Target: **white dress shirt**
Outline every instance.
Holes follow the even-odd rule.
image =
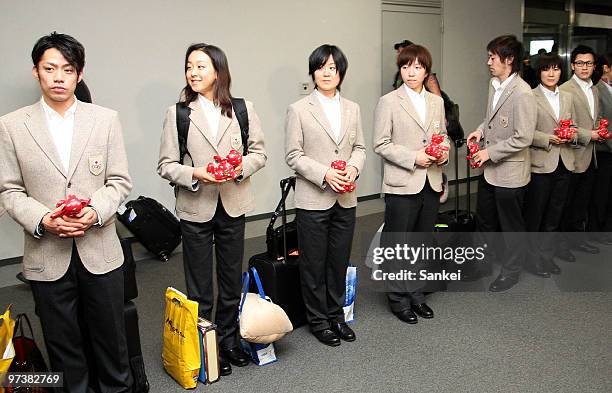
[[[500,82],[498,78],[493,78],[491,83],[495,91],[493,98],[491,110],[492,111],[494,110],[502,94],[505,89],[517,74],[513,72],[504,82]]]
[[[423,86],[420,93],[415,92],[414,90],[410,88],[405,84],[404,85],[405,91],[410,99],[413,106],[417,112],[419,116],[422,125],[425,125],[427,112],[427,108],[425,96],[425,89]]]
[[[589,82],[585,82],[579,78],[574,74],[573,79],[577,82],[579,86],[586,96],[588,103],[590,111],[591,117],[595,120],[595,110],[594,97],[592,89],[593,83],[591,79]]]
[[[315,89],[315,93],[318,99],[322,106],[324,112],[337,142],[339,142],[341,123],[340,93],[337,91],[333,98],[329,98],[325,96]]]
[[[218,131],[221,114],[221,110],[220,107],[214,105],[214,103],[206,98],[200,94],[198,97],[200,106],[203,112],[209,126],[209,131],[212,135],[215,140],[217,139],[217,135]]]
[[[542,92],[546,98],[554,112],[557,120],[560,120],[559,115],[560,117],[560,98],[559,87],[557,86],[554,92],[551,91],[547,88],[541,84],[539,86]]]
[[[41,99],[41,103],[44,110],[48,128],[62,164],[67,174],[69,169],[72,140],[74,128],[74,116],[76,109],[78,100],[75,98],[74,102],[66,111],[63,117],[46,103],[42,97]]]

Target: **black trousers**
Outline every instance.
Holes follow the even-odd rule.
[[[476,215],[478,231],[488,234],[495,232],[511,232],[502,236],[503,242],[498,242],[494,239],[490,240],[499,251],[495,253],[497,258],[502,262],[501,274],[518,274],[524,261],[526,238],[524,234],[526,227],[523,215],[523,206],[526,187],[510,188],[494,186],[488,183],[483,177],[479,180],[478,187]],[[491,252],[487,251],[489,257]]]
[[[571,172],[567,170],[560,157],[557,167],[553,172],[544,174],[532,173],[530,183],[527,188],[525,200],[524,216],[527,232],[538,232],[538,234],[529,237],[530,246],[527,263],[534,263],[540,258],[548,261],[553,259],[560,236],[561,219],[565,206],[570,184]]]
[[[564,232],[585,232],[586,228],[588,213],[594,185],[595,175],[595,169],[592,161],[590,165],[584,173],[572,173],[566,205],[562,219],[562,228]],[[584,240],[583,236],[580,240]]]
[[[594,170],[594,184],[592,192],[592,197],[590,205],[587,230],[590,232],[612,232],[612,153],[604,152],[599,151],[597,155],[598,168]]]
[[[433,231],[440,202],[440,194],[431,188],[427,180],[424,187],[419,193],[410,195],[390,194],[385,194],[385,221],[381,236],[381,243],[383,247],[394,247],[400,240],[409,244],[420,244],[427,241],[423,236],[433,240]],[[402,282],[388,282],[388,288],[387,297],[391,310],[396,313],[410,308],[411,304],[420,304],[426,302],[422,290],[425,286],[425,282],[412,282],[404,281]],[[396,273],[401,270],[402,263],[398,263],[391,266],[391,270]],[[405,268],[416,267],[403,264]],[[386,265],[391,261],[385,261]]]
[[[356,208],[343,208],[336,202],[333,207],[326,210],[314,210],[296,209],[298,240],[300,251],[299,264],[301,287],[306,310],[306,315],[311,331],[319,331],[330,327],[330,322],[345,322],[343,307],[345,302],[346,282],[346,271],[349,263],[356,215]]]
[[[81,328],[88,332],[95,361],[98,384],[102,393],[131,392],[131,383],[124,317],[124,285],[123,272],[121,268],[100,275],[92,274],[84,267],[73,242],[72,255],[68,270],[59,280],[50,282],[38,281],[30,281],[37,313],[40,319],[52,371],[63,372],[64,392],[88,393],[89,375]],[[79,309],[83,313],[85,326],[79,326]]]
[[[221,349],[231,349],[238,346],[237,326],[238,306],[241,295],[241,280],[244,246],[245,216],[231,217],[226,213],[219,199],[213,219],[207,222],[199,223],[181,220],[182,244],[185,276],[188,298],[198,302],[199,306],[198,311],[199,315],[208,320],[213,321],[212,315],[214,298],[213,287],[213,240],[216,256],[216,274],[218,289],[215,324],[216,322],[219,344]]]

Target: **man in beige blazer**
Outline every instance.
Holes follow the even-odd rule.
[[[591,208],[589,214],[589,221],[588,230],[594,232],[600,232],[596,237],[597,241],[605,245],[612,245],[612,210],[612,139],[596,144],[597,154],[597,160],[598,168],[596,172],[594,182],[597,186],[596,190],[591,201]],[[600,116],[612,122],[612,52],[597,57],[597,66],[602,68],[603,74],[599,82],[595,85],[599,99],[599,112]],[[612,130],[610,126],[607,129]]]
[[[560,274],[561,268],[552,260],[560,238],[558,234],[568,192],[571,174],[574,169],[575,157],[574,153],[577,142],[581,145],[587,145],[591,140],[591,131],[579,128],[571,141],[559,138],[554,131],[559,125],[560,120],[575,120],[572,96],[558,87],[558,83],[562,75],[563,61],[557,54],[544,54],[539,57],[536,72],[541,82],[533,91],[537,106],[537,121],[533,141],[530,149],[531,157],[531,179],[525,199],[525,218],[527,231],[537,233],[530,236],[530,249],[525,267],[529,272],[542,277],[548,277],[552,274]]]
[[[84,64],[84,49],[80,43],[68,35],[54,33],[38,40],[32,52],[33,74],[40,84],[42,99],[36,104],[19,109],[0,118],[0,155],[4,161],[0,169],[0,193],[3,204],[10,216],[23,227],[25,238],[23,265],[24,276],[30,281],[37,313],[40,317],[52,371],[63,372],[64,390],[70,392],[86,392],[89,380],[87,366],[80,329],[86,329],[91,337],[99,384],[103,391],[130,392],[129,365],[124,327],[122,251],[115,229],[114,213],[132,189],[120,125],[116,111],[77,101],[73,94],[77,83],[81,78]],[[54,207],[57,202],[70,194],[92,200],[76,217],[62,216],[51,219],[51,213],[62,209]],[[77,309],[83,313],[86,326],[78,326]]]
[[[340,345],[341,341],[355,341],[356,335],[346,323],[343,310],[345,300],[346,272],[350,255],[356,215],[357,191],[343,192],[343,187],[356,180],[365,163],[365,149],[359,105],[340,96],[339,89],[348,66],[347,59],[338,47],[326,44],[315,49],[309,57],[309,72],[316,87],[313,93],[289,106],[285,126],[285,158],[288,165],[297,175],[295,194],[296,217],[300,254],[299,261],[301,286],[310,330],[317,339],[325,345],[334,346]],[[341,160],[347,162],[345,171],[330,168],[332,161]]]
[[[489,233],[498,231],[520,233],[525,231],[525,223],[523,217],[523,205],[525,186],[529,183],[531,168],[529,150],[533,138],[536,121],[536,104],[530,87],[518,74],[520,61],[523,53],[522,45],[515,36],[508,35],[495,38],[487,45],[489,69],[493,78],[489,86],[488,102],[484,122],[468,136],[468,141],[482,142],[482,150],[474,155],[474,161],[482,165],[485,175],[479,180],[477,207],[477,219],[479,231]],[[501,273],[489,287],[490,291],[505,291],[516,284],[524,261],[524,237],[513,234],[503,235],[505,251],[497,255],[502,265]]]
[[[578,233],[586,231],[588,214],[592,194],[597,188],[594,183],[597,164],[596,150],[604,147],[599,145],[602,140],[596,132],[597,118],[599,113],[598,92],[591,80],[595,63],[595,55],[592,49],[583,45],[578,45],[571,53],[571,66],[574,74],[569,80],[560,86],[561,91],[565,91],[572,96],[575,110],[575,123],[579,128],[589,131],[591,135],[591,139],[586,145],[580,146],[575,150],[575,169],[570,181],[570,189],[562,222],[562,228],[564,232],[576,232],[567,235],[567,242],[562,242],[557,254],[562,259],[568,261],[574,261],[575,257],[568,247],[580,251],[593,254],[599,253],[599,248],[586,242],[586,235]]]

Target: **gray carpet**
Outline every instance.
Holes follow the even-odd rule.
[[[261,367],[252,364],[243,368],[234,368],[233,374],[210,386],[199,385],[196,392],[420,392],[555,392],[595,392],[608,393],[612,391],[612,292],[561,292],[553,279],[543,279],[527,274],[523,275],[519,284],[507,293],[470,292],[434,293],[427,300],[437,315],[431,320],[420,319],[418,325],[408,325],[401,322],[389,312],[383,295],[373,290],[364,274],[361,256],[354,254],[352,259],[360,266],[360,278],[356,308],[356,322],[352,325],[358,335],[358,341],[331,348],[318,343],[305,327],[298,329],[275,344],[278,362]],[[184,391],[163,370],[160,357],[162,344],[163,300],[165,288],[170,285],[184,290],[181,253],[177,253],[166,263],[151,259],[140,260],[137,267],[140,295],[136,302],[139,312],[142,347],[152,392],[180,392]],[[33,315],[33,303],[28,286],[21,284],[0,289],[0,307],[13,302],[15,312],[26,312]],[[381,213],[358,218],[358,232],[374,232],[382,221]],[[264,251],[265,243],[262,237],[246,240],[246,256]],[[574,264],[560,264],[566,276],[579,274],[584,260]],[[37,338],[42,345],[38,320],[33,318]],[[475,284],[485,288],[492,277]],[[356,244],[354,250],[363,249]]]

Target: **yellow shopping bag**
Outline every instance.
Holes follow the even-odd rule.
[[[167,287],[165,298],[166,303],[164,321],[162,361],[166,372],[171,376],[184,388],[196,388],[200,365],[200,353],[199,336],[197,327],[198,311],[198,303],[187,299],[186,295],[171,287]]]
[[[2,356],[0,360],[0,374],[7,373],[15,355],[15,352],[12,339],[13,340],[15,321],[11,318],[10,313],[12,305],[8,305],[6,312],[0,316],[0,352]],[[4,393],[6,388],[0,387],[0,393]]]
[[[12,305],[8,305],[6,312],[0,317],[0,353],[2,353],[2,357],[0,360],[0,374],[7,373],[15,354],[13,343],[13,338],[15,322],[10,315]]]

